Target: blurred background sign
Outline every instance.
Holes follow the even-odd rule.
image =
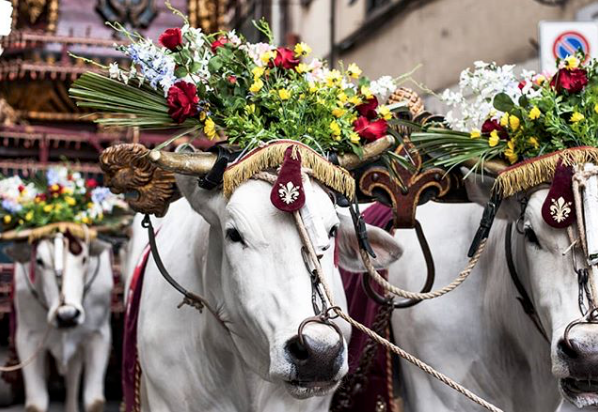
[[[580,49],[586,54],[586,58],[594,57],[598,57],[598,22],[554,22],[540,21],[539,26],[541,71],[554,71],[557,58],[561,59],[574,54]]]

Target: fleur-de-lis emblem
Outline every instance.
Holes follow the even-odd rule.
[[[285,185],[281,183],[279,185],[280,187],[278,192],[281,199],[285,204],[290,204],[295,202],[299,196],[299,187],[296,186],[290,181]]]
[[[556,201],[553,197],[551,200],[550,213],[553,219],[558,223],[562,222],[568,218],[571,212],[571,206],[572,202],[566,202],[563,197],[559,197]]]

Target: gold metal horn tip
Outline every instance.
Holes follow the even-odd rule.
[[[180,174],[191,175],[205,175],[212,169],[217,159],[217,154],[205,152],[181,153],[177,153],[158,151],[152,151],[149,156],[150,160],[160,168]]]
[[[483,170],[485,173],[494,177],[498,176],[498,175],[509,166],[505,162],[497,159],[492,160],[488,160],[483,162]],[[474,158],[463,162],[463,166],[470,168],[477,164],[479,160],[478,158]]]
[[[363,155],[361,158],[354,154],[346,154],[338,157],[339,166],[349,170],[354,169],[367,163],[377,158],[386,151],[392,148],[395,144],[395,140],[392,136],[388,135],[364,146],[363,149]]]

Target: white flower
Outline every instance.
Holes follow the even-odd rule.
[[[378,99],[380,103],[385,103],[392,94],[397,88],[396,82],[394,80],[391,76],[381,76],[377,81],[372,81],[369,87],[371,91]]]
[[[112,79],[120,79],[120,76],[121,72],[119,68],[118,63],[114,62],[109,65],[109,77]]]

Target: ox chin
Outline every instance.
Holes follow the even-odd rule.
[[[339,385],[340,381],[324,381],[320,382],[316,381],[302,381],[294,380],[292,381],[285,381],[285,388],[290,395],[297,399],[305,399],[317,396],[324,396],[334,392]]]
[[[598,405],[598,380],[593,380],[588,378],[582,379],[577,379],[568,377],[570,378],[564,378],[559,380],[559,385],[564,398],[578,408],[594,407]]]

